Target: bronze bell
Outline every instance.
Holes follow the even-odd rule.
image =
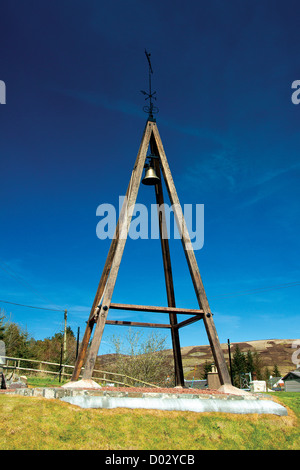
[[[160,179],[157,175],[153,165],[153,162],[152,159],[150,163],[145,165],[145,175],[142,181],[143,184],[146,185],[156,185],[160,180]]]

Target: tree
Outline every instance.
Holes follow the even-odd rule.
[[[206,360],[204,365],[203,368],[203,372],[201,378],[204,380],[206,380],[208,375],[208,373],[212,371],[212,364],[207,362],[207,360]]]
[[[247,352],[246,361],[247,372],[251,373],[251,375],[253,375],[254,369],[254,362],[252,353],[249,349]]]
[[[0,309],[0,340],[4,340],[4,334],[5,328],[4,323],[5,317],[5,313],[4,311]]]
[[[63,333],[59,332],[50,338],[45,338],[44,340],[40,340],[34,341],[31,347],[32,355],[31,357],[42,361],[60,363],[62,345],[63,343]],[[72,329],[68,326],[66,330],[67,338],[67,359],[66,363],[70,364],[74,363],[75,359],[76,351],[76,339]],[[51,368],[57,370],[57,366],[54,366]]]
[[[152,332],[145,338],[144,334],[140,331],[129,328],[127,335],[121,337],[113,335],[109,340],[113,346],[116,359],[111,368],[112,371],[152,384],[162,384],[166,385],[167,377],[172,386],[174,381],[173,374],[173,367],[170,358],[164,352],[166,345],[166,338],[161,336],[156,332]]]
[[[11,322],[5,323],[5,329],[3,335],[3,339],[5,343],[7,356],[22,358],[28,358],[29,356],[28,341],[29,343],[29,336],[28,332],[15,323]]]
[[[233,354],[232,367],[233,381],[235,386],[239,387],[240,385],[240,377],[241,375],[246,373],[247,371],[247,364],[245,355],[242,353],[238,345],[238,343],[235,348],[235,350]]]
[[[281,377],[281,374],[278,368],[277,364],[275,364],[272,372],[272,376],[275,377]]]
[[[267,366],[264,371],[263,376],[264,380],[268,383],[268,382],[270,378],[270,372]]]
[[[255,351],[253,355],[254,372],[256,373],[256,378],[257,380],[261,380],[263,379],[262,366],[262,362],[260,357],[257,351]]]
[[[42,361],[57,363],[60,364],[61,350],[63,342],[63,333],[57,333],[51,338],[47,338],[43,340],[36,340],[29,336],[29,333],[19,325],[10,321],[5,322],[5,312],[0,310],[0,341],[4,341],[6,356],[24,359],[36,359]],[[67,327],[66,331],[67,339],[67,359],[66,364],[74,364],[76,353],[76,338],[71,328]],[[59,370],[57,365],[43,365],[43,368],[55,371]],[[28,368],[36,368],[36,363],[25,362]]]

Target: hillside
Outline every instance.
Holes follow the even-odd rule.
[[[288,339],[271,339],[269,340],[257,340],[231,344],[231,357],[233,356],[234,350],[237,344],[242,352],[247,352],[249,349],[253,354],[256,350],[259,354],[263,368],[267,367],[271,371],[276,363],[282,375],[286,374],[287,372],[296,368],[296,366],[292,361],[292,356],[296,349],[292,348],[292,343],[296,340]],[[211,346],[201,346],[185,347],[181,348],[182,354],[185,378],[193,378],[195,367],[196,366],[195,378],[199,379],[206,361],[209,363],[213,362],[213,358],[210,347]],[[228,344],[224,342],[221,347],[225,356],[226,363],[229,363]],[[168,350],[167,354],[172,355],[172,350]]]
[[[297,340],[289,339],[270,339],[268,340],[260,340],[235,343],[231,343],[231,357],[233,356],[234,350],[237,344],[242,352],[247,352],[249,349],[253,354],[256,350],[259,353],[262,365],[262,368],[268,368],[270,372],[276,364],[282,375],[296,368],[296,364],[292,363],[292,356],[296,349],[292,347],[292,343]],[[206,345],[200,346],[181,347],[185,379],[191,379],[195,375],[195,379],[201,378],[205,362],[212,363],[213,359],[210,346]],[[115,358],[115,354],[108,354],[97,357],[97,368],[106,370],[110,370],[110,365],[114,363]],[[229,363],[229,356],[227,343],[222,343],[221,347],[224,353],[226,362]],[[171,349],[165,351],[165,354],[170,357],[170,361],[172,361],[173,353]]]

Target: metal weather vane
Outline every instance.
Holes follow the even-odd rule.
[[[153,119],[153,114],[158,112],[159,111],[158,107],[154,106],[152,100],[156,100],[155,93],[156,95],[156,91],[152,92],[151,81],[151,76],[153,73],[153,71],[150,58],[151,54],[147,52],[146,48],[145,50],[145,54],[147,58],[149,67],[149,93],[145,91],[141,90],[141,94],[142,93],[146,96],[145,100],[149,100],[149,106],[144,106],[143,108],[144,112],[148,113],[150,119]]]

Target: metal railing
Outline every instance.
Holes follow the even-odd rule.
[[[69,378],[72,376],[72,369],[74,369],[74,365],[56,363],[33,359],[18,358],[6,356],[1,356],[2,362],[0,360],[0,366],[5,370],[16,371],[14,370],[23,371],[50,374],[63,376]],[[139,379],[128,376],[127,375],[113,372],[95,369],[94,372],[103,376],[93,376],[93,380],[97,382],[106,382],[129,387],[139,385],[158,388],[158,385],[148,383]],[[21,367],[21,362],[39,364],[39,368]],[[59,370],[53,371],[42,368],[42,365],[56,366]],[[70,373],[66,372],[66,369],[70,369]],[[8,364],[12,361],[13,365]],[[82,371],[85,370],[83,366]],[[113,378],[117,376],[117,379]],[[118,381],[122,379],[124,381]]]

